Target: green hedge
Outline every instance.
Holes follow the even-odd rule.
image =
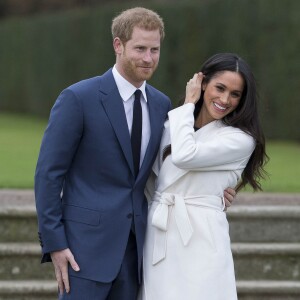
[[[300,2],[295,0],[217,0],[213,1],[198,1],[194,4],[147,4],[146,7],[156,9],[164,19],[166,27],[166,38],[162,46],[160,66],[150,83],[163,91],[170,96],[175,105],[184,93],[186,82],[200,67],[205,59],[217,52],[235,52],[247,60],[252,67],[258,81],[261,101],[261,110],[263,125],[268,138],[300,140],[300,131],[298,127],[300,108],[298,97],[300,68],[300,20],[299,16]],[[61,90],[65,87],[82,79],[100,74],[113,65],[115,60],[110,30],[111,20],[121,9],[133,6],[125,3],[121,6],[100,6],[92,9],[76,10],[70,12],[50,15],[42,15],[27,19],[13,19],[0,22],[0,110],[15,111],[48,116],[50,109]]]

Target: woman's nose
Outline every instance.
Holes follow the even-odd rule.
[[[223,104],[228,104],[229,102],[229,95],[227,94],[223,94],[220,98],[220,99]]]

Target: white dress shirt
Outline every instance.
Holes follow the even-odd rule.
[[[135,92],[137,88],[120,75],[115,65],[112,70],[113,75],[120,94],[123,101],[124,108],[126,116],[128,127],[130,135],[131,135],[133,115],[134,91]],[[147,98],[145,90],[146,83],[145,80],[140,89],[142,93],[141,99],[142,115],[142,137],[141,146],[140,167],[143,161],[148,144],[150,137],[151,132],[150,123],[149,112],[147,102]]]

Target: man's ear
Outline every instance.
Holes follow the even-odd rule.
[[[124,47],[122,42],[119,37],[115,37],[117,38],[114,38],[113,43],[113,47],[116,54],[121,54],[123,51]]]

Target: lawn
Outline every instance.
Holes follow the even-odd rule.
[[[0,114],[0,188],[32,188],[35,166],[43,133],[45,129],[47,121],[31,117],[18,115]],[[270,175],[268,179],[262,182],[262,187],[265,192],[288,193],[300,193],[300,143],[283,141],[267,141],[267,150],[270,160],[267,166],[267,170]]]
[[[33,180],[35,167],[41,140],[46,124],[46,120],[43,120],[35,118],[18,115],[0,114],[0,188],[33,188]]]
[[[269,141],[267,144],[267,152],[270,158],[270,160],[267,165],[266,169],[269,174],[269,178],[262,182],[262,186],[264,191],[269,192],[279,192],[296,193],[300,193],[300,143],[293,142],[289,142]]]

